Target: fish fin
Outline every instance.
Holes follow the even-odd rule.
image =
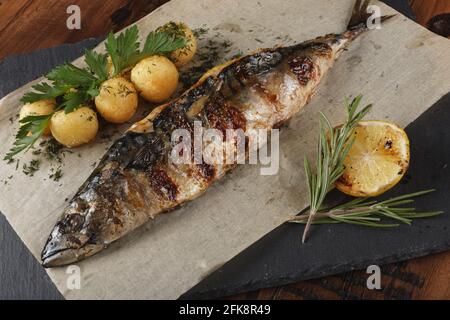
[[[360,0],[356,0],[355,4],[352,11],[352,14],[347,26],[347,30],[363,29],[367,29],[367,19],[373,14],[366,12],[371,0],[366,0],[362,1]],[[386,15],[380,17],[381,23],[391,18],[396,15]]]

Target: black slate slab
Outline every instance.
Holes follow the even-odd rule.
[[[264,237],[186,293],[183,298],[196,298],[216,297],[259,288],[287,283],[299,280],[322,276],[365,267],[369,264],[381,264],[449,249],[450,245],[449,229],[450,221],[448,214],[435,219],[419,221],[412,227],[404,226],[394,231],[384,230],[368,230],[360,227],[344,226],[315,226],[309,242],[305,246],[300,246],[300,236],[303,227],[299,225],[283,225]],[[447,95],[411,125],[407,129],[412,141],[412,161],[407,182],[395,189],[395,193],[417,190],[432,186],[440,189],[436,193],[418,200],[417,207],[429,209],[437,208],[449,210],[449,202],[446,198],[450,189],[449,170],[446,165],[450,159],[450,137],[446,129],[450,120],[450,95]],[[31,254],[8,223],[4,216],[0,214],[0,299],[59,299],[63,298],[40,265]],[[41,50],[28,54],[10,57],[0,62],[0,97],[45,73],[54,66],[65,61],[70,61],[81,55],[85,48],[93,47],[99,40],[89,39],[80,43]],[[405,1],[388,0],[387,3],[411,17],[411,12]],[[342,196],[334,194],[335,201],[341,200]]]

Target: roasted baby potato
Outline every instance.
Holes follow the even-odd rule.
[[[52,117],[50,121],[50,127],[52,134],[57,141],[68,147],[75,147],[89,142],[95,138],[98,130],[98,122],[97,115],[94,110],[86,106],[83,106],[72,112],[66,114],[64,110],[56,112]]]
[[[169,98],[173,94],[176,89],[178,84],[179,74],[175,65],[167,58],[163,56],[152,56],[139,61],[131,71],[131,80],[134,84],[142,97],[151,102],[159,103]]]
[[[190,28],[185,24],[181,22],[170,22],[166,24],[159,28],[159,30],[165,31],[179,37],[182,37],[186,39],[186,47],[182,48],[176,50],[169,55],[169,58],[174,62],[177,67],[180,67],[190,62],[193,58],[197,50],[197,41],[195,36]]]
[[[103,82],[100,87],[100,92],[98,96],[96,96],[95,101],[96,108],[103,118],[109,122],[116,123],[122,123],[128,121],[134,114],[138,105],[138,96],[134,84],[122,77],[116,77]]]

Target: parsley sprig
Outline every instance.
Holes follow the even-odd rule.
[[[45,82],[43,82],[32,86],[33,91],[27,93],[22,97],[20,101],[24,103],[30,103],[35,102],[41,100],[55,98],[64,94],[69,88],[64,86],[51,85]]]
[[[178,49],[182,48],[186,46],[187,42],[186,38],[178,36],[178,35],[169,31],[156,31],[150,32],[146,39],[143,50],[140,55],[142,59],[143,58],[153,55],[159,54],[164,55],[168,54]]]
[[[178,35],[178,34],[160,29],[149,33],[146,39],[142,51],[139,50],[140,44],[138,41],[138,30],[136,26],[133,26],[117,37],[110,33],[105,44],[107,51],[111,58],[114,67],[113,76],[120,74],[123,71],[134,65],[141,60],[152,55],[166,55],[178,49],[185,47],[187,43],[187,39]]]
[[[86,50],[85,53],[85,61],[92,73],[94,73],[101,82],[106,81],[108,77],[108,70],[107,63],[108,65],[107,58],[107,54],[99,53],[96,52],[92,50]]]
[[[123,70],[139,61],[138,57],[140,52],[139,47],[140,45],[138,41],[138,30],[136,26],[134,26],[121,33],[117,38],[111,32],[108,36],[105,45],[106,49],[110,56],[114,67],[113,75],[117,75]]]
[[[21,125],[15,137],[15,141],[12,147],[9,152],[4,159],[7,160],[11,159],[14,155],[31,146],[32,146],[43,133],[49,124],[50,116],[45,115],[41,116],[29,116],[24,118],[20,120]]]
[[[46,99],[56,99],[57,106],[52,114],[40,116],[29,116],[19,121],[21,125],[16,135],[13,146],[3,159],[10,160],[17,154],[32,147],[45,130],[54,112],[63,110],[67,113],[72,112],[80,106],[93,100],[99,93],[100,84],[110,77],[116,76],[134,65],[142,59],[152,55],[166,55],[186,45],[186,39],[172,32],[157,30],[149,33],[141,51],[140,48],[138,26],[133,26],[116,36],[112,33],[109,34],[105,43],[106,53],[98,53],[92,50],[86,50],[84,60],[87,67],[81,68],[69,63],[62,64],[50,71],[46,76],[46,81],[32,86],[33,91],[26,93],[20,100],[24,103],[31,103]],[[110,56],[113,67],[110,75],[108,71],[108,55]]]

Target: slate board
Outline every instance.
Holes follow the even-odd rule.
[[[434,219],[418,221],[411,227],[403,226],[395,231],[385,230],[375,230],[349,226],[315,226],[311,237],[320,237],[320,241],[304,245],[300,245],[300,237],[303,227],[299,225],[282,225],[230,261],[210,276],[186,293],[182,298],[195,298],[218,297],[244,291],[298,281],[365,267],[370,264],[382,264],[406,259],[448,249],[450,245],[450,219],[447,214]],[[446,129],[450,120],[450,94],[444,97],[406,129],[412,141],[411,145],[412,163],[405,183],[396,188],[389,196],[399,193],[414,191],[435,186],[440,191],[417,200],[417,207],[425,209],[450,209],[447,197],[450,186],[449,170],[447,165],[450,161],[450,151],[441,147],[450,145],[450,136]],[[0,299],[59,299],[63,298],[40,265],[28,251],[4,217],[0,214]],[[94,47],[100,41],[96,39],[89,39],[80,43],[41,50],[28,54],[9,57],[0,63],[0,97],[43,74],[53,66],[80,56],[86,48]],[[411,13],[402,2],[385,1],[411,17]],[[389,248],[377,246],[377,238],[392,239],[392,244]],[[352,247],[348,245],[349,238],[348,234],[352,235],[351,239],[357,239]],[[335,201],[342,200],[342,196],[335,192]]]

